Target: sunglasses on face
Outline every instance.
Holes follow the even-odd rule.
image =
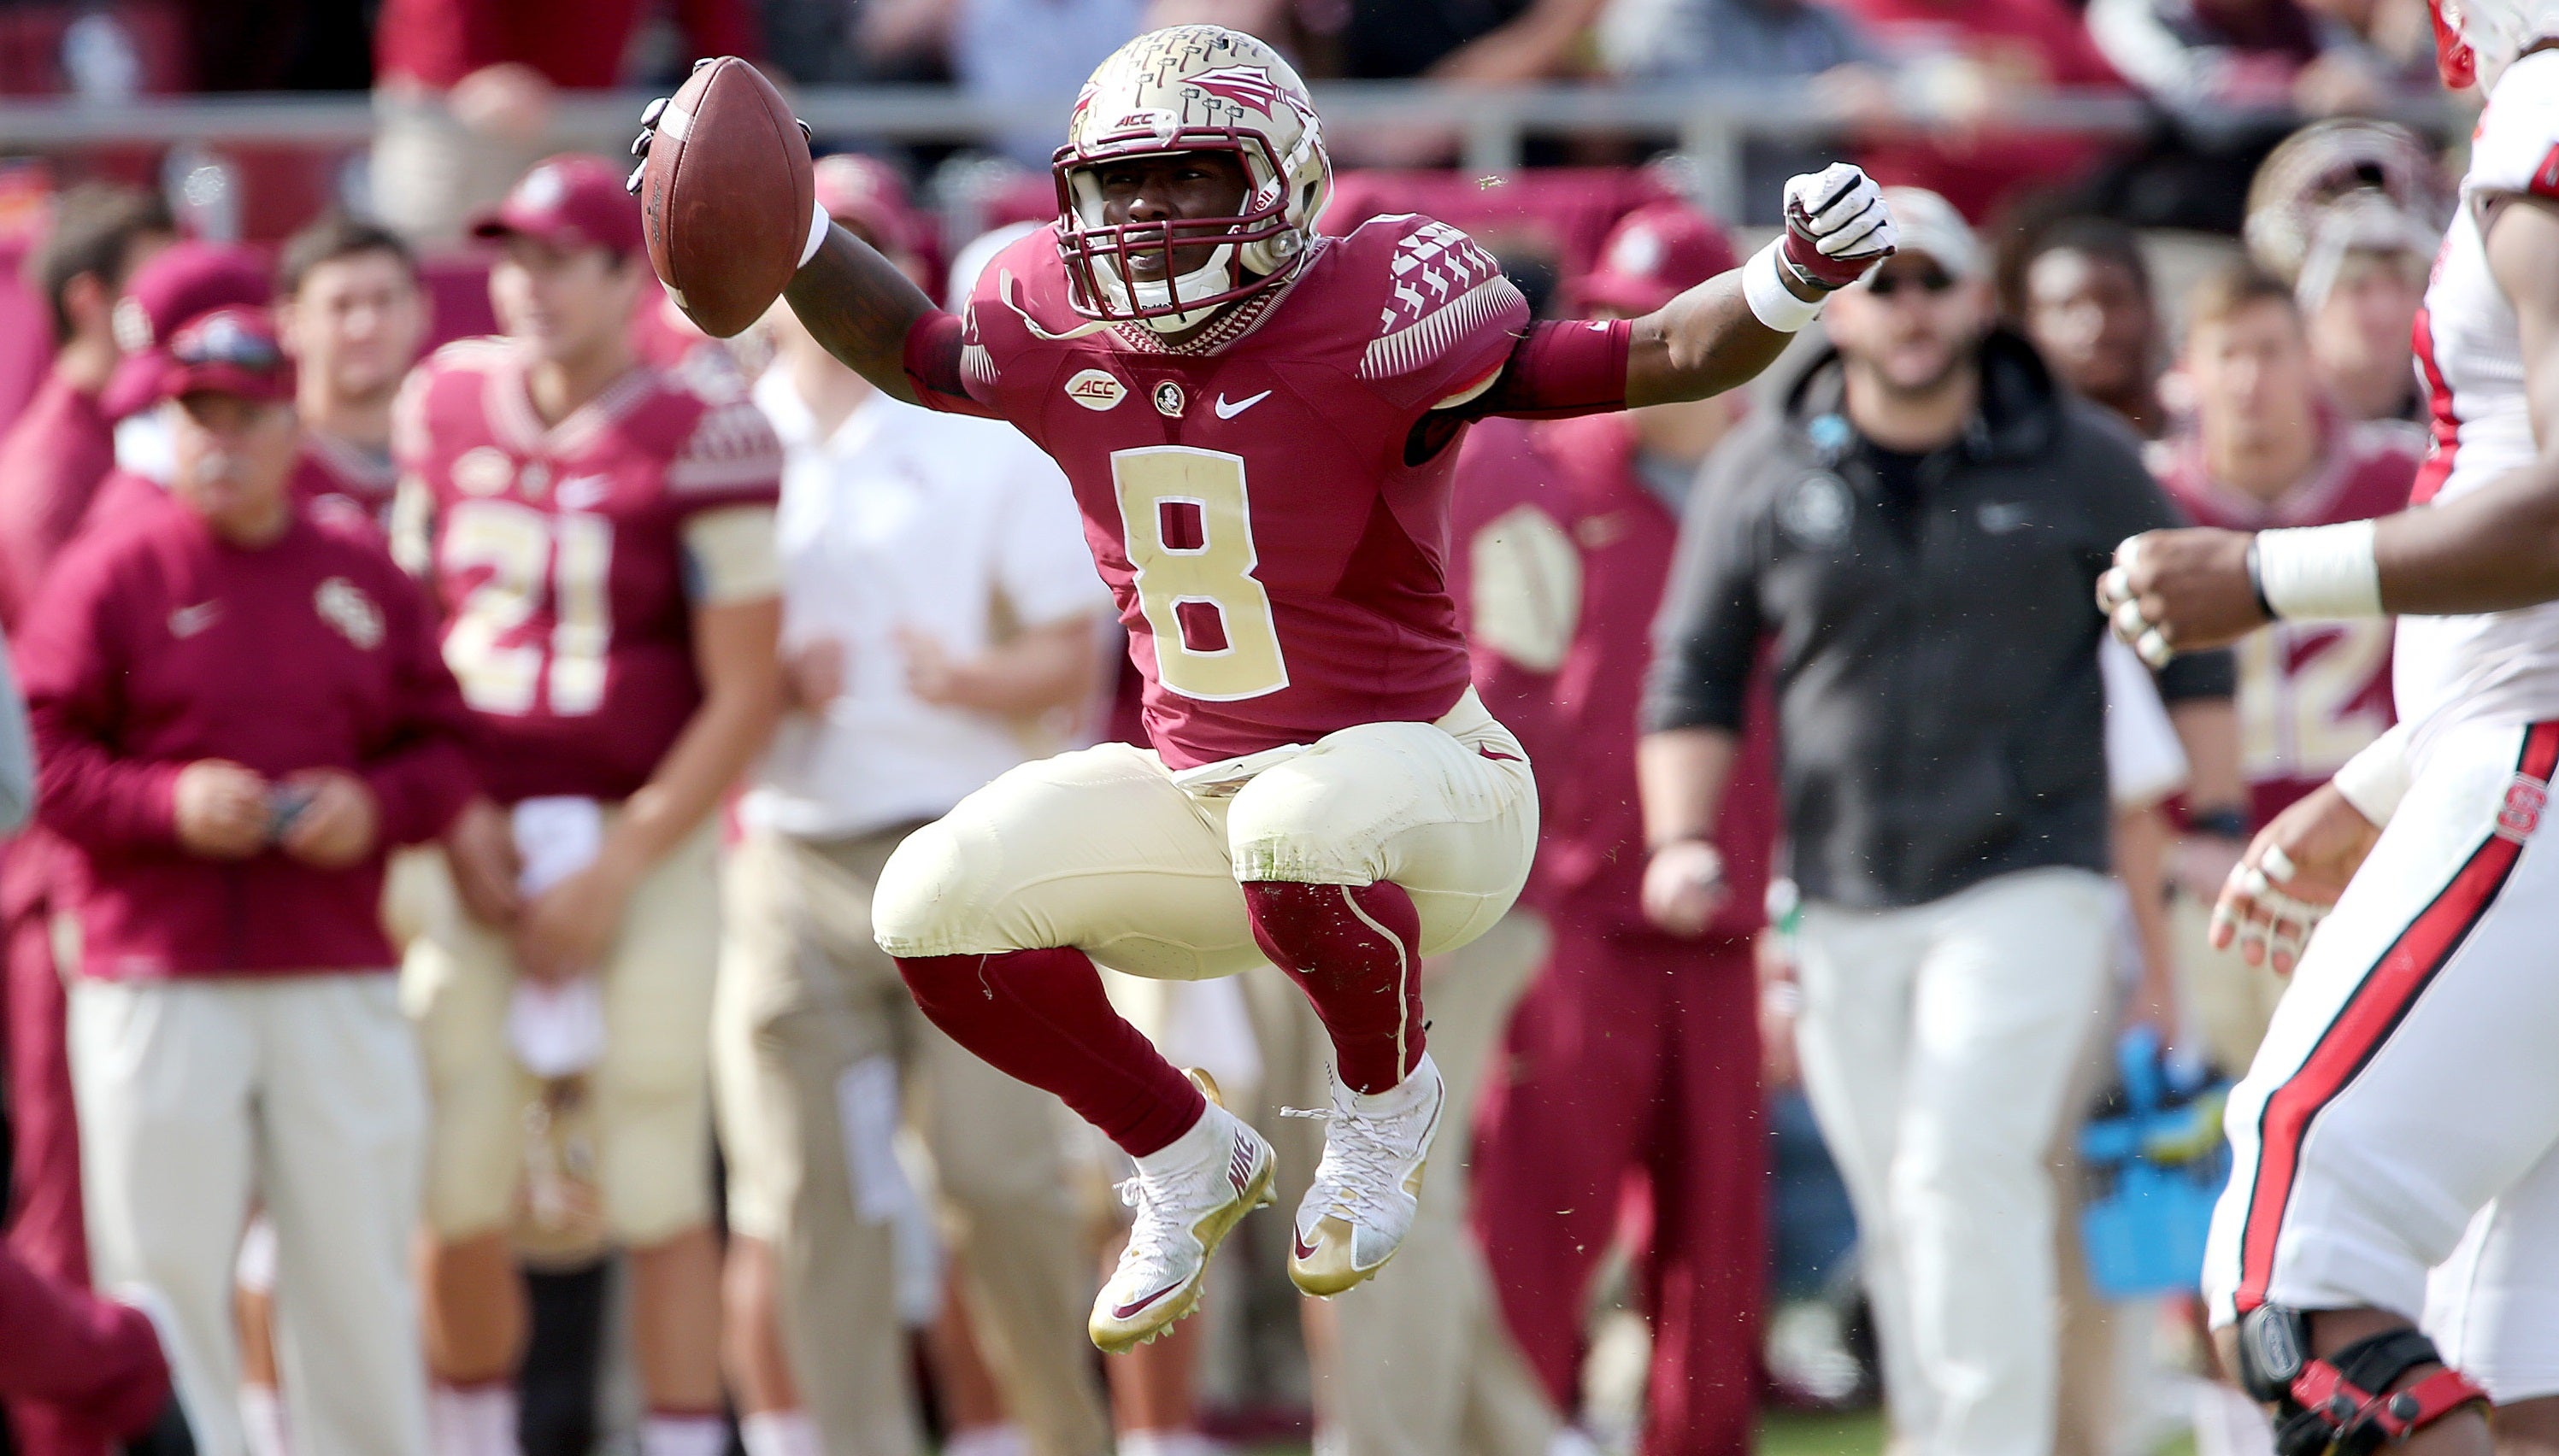
[[[1952,290],[1959,281],[1942,270],[1933,269],[1879,272],[1866,286],[1877,297],[1889,298],[1905,286],[1912,286],[1929,295],[1942,295]]]
[[[226,365],[256,372],[270,372],[281,366],[283,361],[277,342],[219,319],[211,326],[183,334],[171,343],[171,354],[179,364],[190,366],[216,364]]]

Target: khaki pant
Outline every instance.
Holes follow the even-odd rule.
[[[605,1225],[622,1243],[645,1248],[708,1223],[710,1214],[708,1074],[710,1013],[719,940],[716,828],[708,823],[674,850],[639,884],[600,975],[607,1038],[600,1062],[587,1076],[595,1121],[595,1173]],[[448,875],[414,872],[404,889],[419,923],[402,965],[401,996],[423,1045],[434,1108],[426,1203],[431,1230],[457,1241],[510,1227],[527,1158],[527,1117],[540,1106],[540,1085],[516,1062],[505,1026],[518,972],[508,937],[465,912]]]
[[[1420,914],[1422,951],[1442,954],[1492,928],[1525,884],[1537,838],[1536,793],[1523,750],[1470,691],[1437,723],[1367,723],[1340,730],[1270,766],[1173,773],[1151,752],[1116,743],[1019,766],[909,837],[881,874],[877,926],[881,946],[902,956],[974,954],[1052,946],[1077,946],[1109,968],[1150,978],[1195,979],[1234,974],[1263,963],[1238,881],[1362,885],[1385,878],[1406,889]]]
[[[871,896],[881,867],[906,831],[828,842],[752,832],[731,856],[726,876],[728,928],[712,1017],[720,1133],[729,1159],[731,1227],[774,1243],[782,1269],[784,1333],[807,1404],[834,1456],[903,1456],[921,1449],[905,1333],[899,1317],[892,1214],[907,1192],[888,1144],[901,1119],[918,1130],[933,1156],[946,1228],[965,1270],[975,1328],[1013,1413],[1045,1456],[1093,1456],[1110,1441],[1083,1328],[1094,1281],[1089,1221],[1068,1175],[1062,1122],[1054,1099],[981,1062],[925,1022],[871,929]]]
[[[2208,1061],[2225,1076],[2235,1078],[2250,1066],[2289,981],[2267,965],[2249,966],[2235,945],[2217,951],[2206,943],[2210,904],[2182,893],[2172,898],[2170,909],[2171,936],[2183,988],[2197,1022]]]
[[[232,1315],[233,1269],[252,1198],[262,1203],[276,1230],[280,1362],[291,1426],[301,1450],[333,1456],[425,1456],[425,1367],[409,1259],[424,1150],[426,1105],[417,1053],[386,971],[131,983],[81,980],[72,988],[69,1034],[80,1126],[89,1233],[97,1286],[150,1285],[173,1314],[171,1364],[202,1456],[243,1456],[246,1444],[236,1404],[241,1366]]]
[[[1447,1110],[1435,1140],[1416,1222],[1392,1263],[1374,1278],[1331,1301],[1324,1311],[1336,1329],[1333,1369],[1317,1369],[1317,1400],[1336,1456],[1543,1456],[1561,1423],[1511,1342],[1478,1242],[1468,1226],[1471,1112],[1490,1055],[1502,1037],[1513,1005],[1543,965],[1552,938],[1536,913],[1515,909],[1481,939],[1424,964],[1430,1051],[1446,1085]],[[1268,970],[1252,977],[1274,1071],[1276,1099],[1320,1107],[1327,1097],[1329,1049],[1324,1033],[1294,985]],[[1281,1169],[1297,1176],[1280,1208],[1292,1209],[1321,1150],[1317,1138],[1282,1152]],[[1310,1124],[1298,1120],[1277,1131],[1295,1139]]]
[[[2109,882],[2083,869],[2045,868],[2003,875],[1928,904],[1874,913],[1809,903],[1796,939],[1803,1003],[1796,1030],[1804,1085],[1858,1215],[1862,1253],[1877,1323],[1896,1447],[1917,1456],[2045,1456],[2053,1444],[2057,1373],[2054,1291],[2055,1196],[2046,1155],[2067,1111],[2067,1092],[2101,1004],[2111,914]]]

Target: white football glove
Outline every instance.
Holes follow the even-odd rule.
[[[1896,249],[1896,232],[1881,189],[1859,166],[1836,162],[1819,173],[1795,176],[1784,188],[1785,236],[1781,253],[1786,264],[1801,280],[1827,292],[1853,283]]]

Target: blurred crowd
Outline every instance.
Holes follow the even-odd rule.
[[[372,87],[379,129],[363,182],[335,172],[275,227],[207,213],[183,170],[106,155],[17,166],[23,286],[0,297],[0,603],[43,771],[41,815],[4,862],[12,1278],[164,1293],[0,1332],[17,1450],[92,1456],[186,1411],[205,1452],[687,1452],[1195,1456],[1301,1430],[1340,1453],[1741,1452],[1763,1407],[1888,1404],[1909,1449],[2131,1454],[2188,1426],[2207,1453],[2270,1450],[2254,1407],[2209,1380],[2187,1298],[2089,1278],[2077,1210],[2104,1193],[2077,1140],[2133,1030],[2191,1088],[2245,1067],[2280,982],[2203,945],[2203,912],[2248,833],[2390,724],[2387,624],[2277,626],[2178,676],[2095,657],[2093,611],[2044,669],[2073,704],[2102,675],[2104,719],[2004,698],[1953,657],[1929,670],[1982,690],[1952,727],[2021,757],[2032,834],[1942,843],[1965,785],[1823,778],[1824,752],[1940,762],[1944,741],[1797,739],[1858,699],[1778,698],[1793,548],[1837,548],[1855,496],[1909,506],[1972,471],[2117,536],[2176,515],[2243,527],[2359,518],[2403,506],[2425,447],[2410,329],[2451,199],[2435,139],[2379,117],[2438,106],[2423,0],[385,0],[377,7],[133,3],[0,9],[0,69],[17,94]],[[1850,121],[1839,137],[1752,139],[1742,194],[1771,209],[1783,178],[1844,148],[1894,186],[1905,251],[1749,396],[1469,434],[1448,554],[1484,696],[1538,761],[1547,836],[1524,908],[1430,975],[1434,1052],[1468,1125],[1443,1132],[1419,1228],[1390,1274],[1334,1303],[1299,1301],[1249,1222],[1201,1319],[1097,1366],[1079,1321],[1116,1238],[1115,1154],[930,1031],[867,939],[867,883],[900,836],[1016,762],[1134,730],[1133,679],[1056,468],[1007,430],[886,400],[780,312],[732,342],[700,336],[655,285],[616,162],[544,155],[557,92],[643,86],[726,51],[808,85],[942,80],[996,96],[1063,94],[1128,35],[1170,19],[1213,19],[1283,40],[1314,77],[1699,84],[1803,77]],[[1444,137],[1336,137],[1346,171],[1325,227],[1416,210],[1467,229],[1550,316],[1633,316],[1733,264],[1735,238],[1632,140],[1566,138],[1499,186],[1448,171]],[[825,209],[944,298],[1054,209],[1046,175],[847,151],[818,166]],[[1122,1009],[1179,1062],[1208,1069],[1303,1178],[1325,1045],[1278,973],[1219,983],[1113,982]],[[1843,1016],[1836,969],[1907,957],[1912,985],[1980,925],[2026,943],[2039,1021],[1964,1047],[2034,1086],[1859,1082],[1930,1047]],[[2139,93],[2155,124],[2133,143],[2034,133],[2003,112],[2051,88]],[[533,470],[573,524],[527,526],[490,500]],[[2016,584],[1975,562],[1930,566],[1917,513],[1900,525],[1913,579]],[[598,706],[596,661],[630,651],[660,689]],[[244,618],[295,605],[298,637],[231,638],[198,600]],[[520,576],[550,597],[538,646],[506,613]],[[152,984],[254,985],[255,996],[156,1006]],[[1665,845],[1714,857],[1705,879],[1646,873]],[[1859,878],[1836,867],[1933,855],[1954,868]],[[1851,1135],[1880,1097],[1903,1125]],[[1792,450],[1813,475],[1753,485]],[[183,1050],[224,1047],[219,1087]]]

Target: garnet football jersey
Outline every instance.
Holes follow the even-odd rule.
[[[2242,771],[2252,791],[2252,828],[2326,782],[2345,761],[2392,725],[2392,622],[2386,618],[2322,622],[2276,622],[2235,645]],[[2327,524],[2386,515],[2405,508],[2426,445],[2422,430],[2400,421],[2346,422],[2331,414],[2324,421],[2326,445],[2311,478],[2270,505],[2210,478],[2199,442],[2192,434],[2153,447],[2150,460],[2161,485],[2199,525],[2238,530]]]
[[[387,453],[379,455],[340,438],[306,427],[292,484],[297,498],[324,510],[341,511],[369,520],[377,527],[386,526],[398,477],[397,469]]]
[[[621,800],[643,785],[702,699],[693,663],[686,530],[708,512],[745,508],[769,512],[777,499],[782,454],[771,429],[744,393],[702,390],[643,364],[563,419],[545,427],[529,401],[526,354],[506,340],[467,340],[440,349],[404,385],[394,436],[402,483],[394,538],[404,563],[427,578],[443,614],[441,649],[481,723],[476,755],[485,786],[502,801],[554,794]]]
[[[1057,460],[1072,483],[1098,568],[1114,593],[1142,676],[1147,734],[1168,765],[1181,769],[1318,737],[1364,721],[1430,721],[1449,711],[1468,685],[1468,655],[1442,575],[1453,444],[1416,464],[1405,457],[1415,426],[1430,409],[1491,384],[1528,322],[1528,306],[1488,254],[1456,229],[1421,217],[1376,218],[1343,238],[1317,240],[1292,278],[1229,308],[1202,337],[1172,348],[1140,325],[1103,326],[1075,313],[1052,231],[1033,232],[997,256],[981,274],[968,314],[961,367],[974,400],[1019,428]]]

